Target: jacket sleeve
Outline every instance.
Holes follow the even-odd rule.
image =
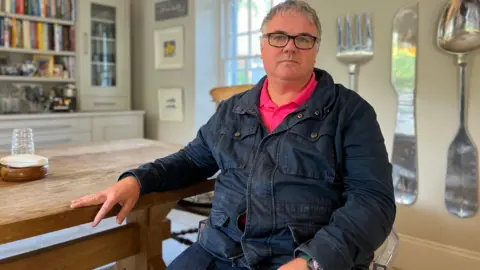
[[[121,174],[118,179],[120,180],[128,176],[135,176],[141,187],[141,195],[153,192],[162,192],[186,187],[201,182],[214,175],[219,169],[212,153],[212,144],[214,140],[213,136],[218,115],[216,112],[206,124],[201,127],[197,133],[196,137],[183,148],[177,152],[164,157],[158,158],[151,162],[143,164],[137,168],[129,170]]]
[[[364,265],[372,259],[375,250],[379,248],[391,232],[396,214],[396,208],[393,189],[391,165],[389,161],[382,134],[374,110],[370,104],[362,100],[353,106],[352,112],[346,121],[343,132],[343,176],[345,204],[333,212],[329,224],[318,231],[313,239],[303,244],[296,249],[296,254],[303,252],[308,254],[322,266],[324,270],[351,270],[357,265]]]

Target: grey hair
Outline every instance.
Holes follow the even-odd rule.
[[[273,17],[279,13],[283,13],[291,11],[295,11],[299,12],[305,16],[311,23],[315,25],[317,29],[318,41],[321,41],[322,29],[321,24],[316,12],[309,4],[304,1],[298,0],[287,0],[280,3],[273,7],[264,18],[261,26],[261,30],[262,34],[265,34],[265,28],[268,23],[273,19]]]

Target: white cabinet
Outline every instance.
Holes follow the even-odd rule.
[[[130,110],[130,104],[131,73],[130,66],[130,0],[77,0],[78,14],[76,37],[77,38],[78,72],[77,82],[79,101],[80,111],[107,111]]]
[[[92,138],[94,142],[101,141],[107,141],[121,139],[134,138],[138,138],[143,137],[143,118],[140,118],[134,115],[120,117],[116,116],[101,116],[93,118],[92,126],[93,128]]]
[[[50,147],[63,144],[80,144],[94,142],[144,137],[144,111],[123,111],[121,112],[106,112],[55,114],[17,115],[8,115],[0,116],[0,152],[10,152],[13,130],[16,128],[32,128],[34,135],[35,147],[38,148]]]

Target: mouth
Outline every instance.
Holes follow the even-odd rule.
[[[293,60],[283,60],[279,62],[282,63],[294,63],[298,64],[298,62]]]

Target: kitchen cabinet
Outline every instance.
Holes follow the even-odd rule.
[[[130,0],[83,0],[77,2],[78,13],[76,37],[77,43],[77,65],[79,70],[77,74],[77,85],[79,100],[80,111],[107,111],[130,110],[131,89],[130,50]]]
[[[139,138],[143,137],[143,120],[134,115],[128,115],[123,117],[111,116],[104,116],[94,117],[92,120],[92,138],[93,142],[104,141],[133,138]]]
[[[34,136],[35,148],[41,148],[64,144],[77,144],[135,138],[144,138],[144,111],[123,111],[121,112],[105,112],[50,114],[18,115],[0,115],[0,152],[9,152],[11,147],[13,129],[17,128],[32,128]]]

